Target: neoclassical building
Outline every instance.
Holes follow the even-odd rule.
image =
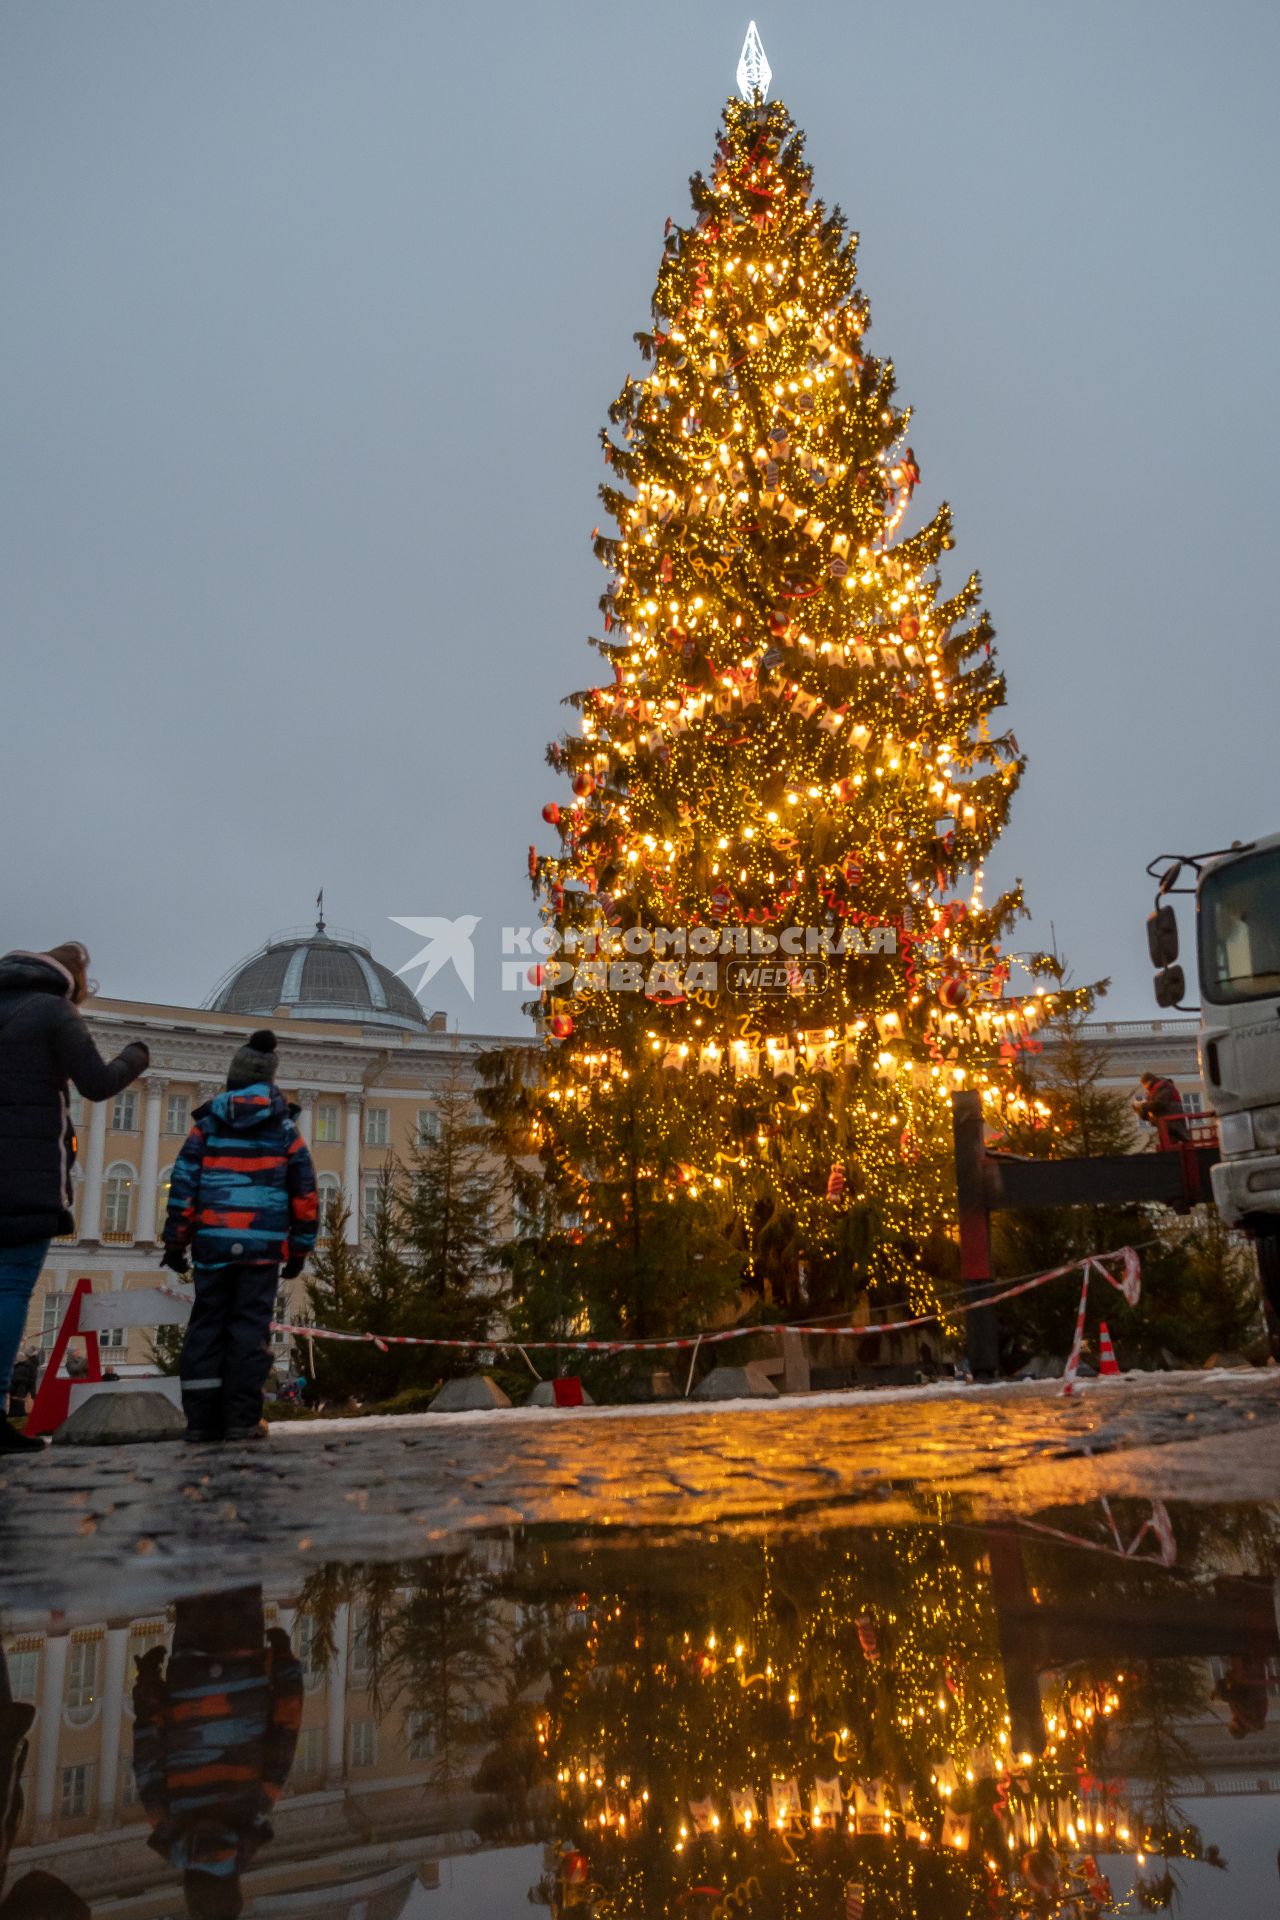
[[[202,1009],[95,998],[84,1009],[99,1050],[109,1058],[132,1036],[145,1040],[152,1056],[148,1073],[112,1101],[87,1104],[72,1096],[80,1144],[75,1176],[77,1232],[54,1243],[31,1306],[26,1339],[48,1350],[75,1281],[88,1276],[96,1291],[155,1285],[169,1180],[196,1107],[222,1089],[232,1053],[256,1027],[270,1026],[280,1042],[279,1084],[301,1108],[300,1123],[316,1164],[323,1235],[345,1207],[347,1240],[357,1243],[388,1160],[407,1157],[437,1131],[440,1090],[449,1084],[474,1085],[476,1056],[501,1037],[448,1032],[444,1014],[426,1012],[404,981],[376,959],[360,935],[330,931],[321,919],[315,927],[278,934],[228,973]],[[103,1361],[130,1372],[146,1365],[149,1335],[120,1327],[103,1340]],[[284,1290],[279,1317],[287,1319],[302,1299],[302,1281]],[[497,1228],[505,1235],[505,1187],[498,1187]]]
[[[443,1014],[426,1012],[403,980],[376,959],[362,936],[328,930],[322,918],[315,926],[278,934],[228,972],[202,1009],[95,998],[85,1012],[101,1052],[110,1057],[133,1035],[145,1039],[152,1055],[148,1074],[109,1103],[74,1103],[80,1139],[76,1181],[77,1233],[54,1244],[32,1303],[26,1339],[48,1351],[76,1279],[89,1277],[96,1292],[155,1284],[169,1178],[195,1108],[222,1088],[231,1055],[253,1029],[269,1024],[280,1040],[280,1085],[301,1106],[301,1124],[317,1167],[323,1234],[345,1207],[347,1240],[358,1242],[388,1160],[407,1157],[436,1130],[439,1090],[450,1081],[473,1085],[477,1054],[504,1041],[500,1035],[449,1033]],[[1172,1075],[1190,1106],[1200,1104],[1193,1017],[1089,1022],[1084,1032],[1089,1045],[1107,1056],[1105,1083],[1129,1095],[1146,1069]],[[106,1333],[103,1359],[126,1373],[148,1366],[149,1335],[121,1327]],[[282,1289],[278,1318],[293,1318],[304,1296],[300,1280]],[[507,1233],[509,1197],[495,1162],[498,1238]],[[283,1359],[287,1339],[275,1336]]]

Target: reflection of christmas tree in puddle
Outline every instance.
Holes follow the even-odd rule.
[[[1179,1568],[1010,1530],[925,1526],[810,1538],[596,1551],[564,1628],[537,1734],[558,1784],[558,1833],[537,1898],[557,1911],[628,1920],[660,1915],[929,1917],[1101,1913],[1135,1908],[1173,1902],[1179,1858],[1217,1859],[1175,1805],[1175,1786],[1202,1771],[1184,1728],[1210,1705],[1209,1657],[1230,1661],[1229,1673],[1260,1672],[1277,1651],[1271,1587],[1272,1540],[1257,1520],[1213,1532],[1202,1517],[1178,1523],[1186,1538]],[[1224,1575],[1207,1585],[1181,1569],[1196,1549],[1207,1566],[1266,1567],[1266,1576]],[[1247,1680],[1238,1679],[1233,1712],[1249,1711]]]

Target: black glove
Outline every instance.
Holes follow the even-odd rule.
[[[180,1278],[186,1278],[189,1271],[188,1257],[185,1249],[174,1247],[167,1247],[162,1254],[160,1261],[161,1266],[169,1269]]]
[[[306,1255],[302,1254],[289,1255],[281,1270],[282,1278],[291,1280],[299,1276],[303,1271],[306,1260]]]

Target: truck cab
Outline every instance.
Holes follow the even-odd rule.
[[[1205,854],[1159,857],[1147,869],[1159,882],[1155,907],[1146,924],[1158,1005],[1184,1007],[1186,979],[1178,958],[1178,927],[1169,895],[1195,892],[1197,958],[1201,996],[1198,1053],[1204,1095],[1218,1117],[1220,1160],[1210,1170],[1214,1200],[1226,1225],[1247,1231],[1254,1240],[1264,1291],[1280,1323],[1280,833]],[[1195,888],[1177,884],[1189,868],[1195,875]]]
[[[1280,1235],[1280,833],[1209,859],[1199,869],[1196,891],[1197,952],[1201,994],[1201,1022],[1198,1045],[1201,1076],[1207,1098],[1219,1117],[1221,1160],[1211,1173],[1215,1200],[1226,1223],[1252,1229],[1258,1237]]]

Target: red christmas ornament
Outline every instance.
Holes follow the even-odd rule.
[[[864,871],[861,860],[860,855],[852,851],[843,862],[842,871],[844,878],[848,885],[855,888],[861,886],[864,876]]]
[[[539,989],[543,984],[546,970],[540,962],[530,968],[528,975],[528,984]]]
[[[597,783],[595,773],[585,768],[574,776],[572,782],[573,791],[578,797],[583,798],[589,797],[594,791]]]
[[[839,800],[846,802],[853,800],[857,796],[858,789],[854,780],[850,778],[844,778],[836,783],[836,795]]]
[[[846,1176],[842,1164],[834,1163],[829,1172],[826,1189],[826,1198],[830,1201],[838,1200],[843,1197],[846,1189]]]
[[[561,809],[557,803],[552,802],[545,805],[542,810],[542,818],[549,824],[555,825],[559,822]]]
[[[722,884],[715,889],[711,896],[711,912],[714,919],[722,920],[727,918],[733,906],[733,896],[728,887]]]
[[[530,845],[528,851],[528,871],[530,880],[536,879],[537,871],[537,851],[535,845]]]
[[[969,1003],[972,991],[970,983],[962,974],[949,974],[942,979],[938,987],[938,999],[941,1006],[948,1011],[957,1011]]]
[[[855,1624],[860,1646],[865,1657],[870,1661],[878,1658],[878,1637],[875,1623],[869,1615],[861,1614],[856,1619]]]
[[[557,1014],[552,1017],[550,1023],[550,1029],[552,1036],[558,1039],[565,1039],[573,1033],[573,1021],[570,1015],[564,1014]]]
[[[769,628],[772,635],[776,637],[782,637],[789,631],[790,617],[786,609],[782,607],[775,607],[769,614]]]
[[[901,617],[898,628],[900,636],[905,642],[912,642],[918,637],[920,630],[920,620],[916,614],[908,612]]]

